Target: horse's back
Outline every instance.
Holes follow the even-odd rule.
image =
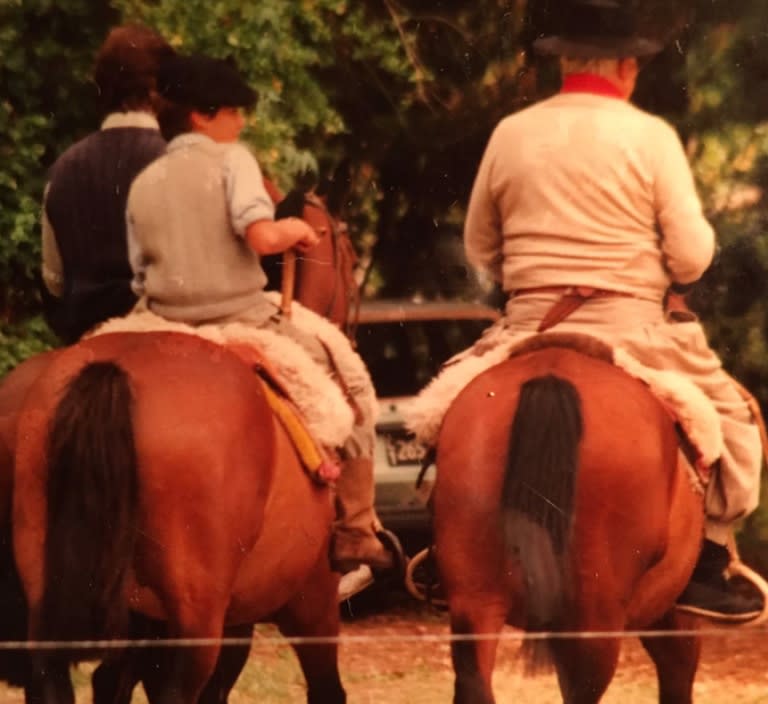
[[[274,453],[274,433],[253,430],[272,427],[272,417],[254,373],[233,354],[214,344],[195,336],[175,333],[120,333],[93,337],[63,351],[38,379],[31,391],[26,406],[50,416],[69,382],[87,365],[98,362],[113,362],[128,375],[133,398],[133,419],[140,462],[145,482],[160,482],[160,476],[174,476],[174,481],[226,485],[235,496],[238,491],[250,494],[257,489],[264,495],[271,479],[272,462],[264,462],[265,457],[271,460]],[[241,468],[252,467],[258,463],[262,466],[258,476],[250,476]],[[248,437],[248,443],[235,442]]]
[[[464,455],[468,458],[479,452],[502,461],[508,447],[510,426],[516,410],[522,385],[530,379],[551,375],[570,382],[578,391],[584,428],[580,454],[581,467],[593,467],[582,476],[588,486],[604,485],[609,488],[614,482],[648,484],[646,469],[653,475],[665,475],[672,481],[668,468],[677,446],[674,426],[668,413],[643,383],[606,361],[565,348],[553,347],[512,358],[484,372],[463,389],[449,409],[442,426],[438,446],[439,457],[453,465],[455,457]],[[471,480],[490,484],[489,489],[499,496],[501,478],[488,471],[481,477],[474,475]],[[455,473],[443,473],[441,483],[463,480]]]

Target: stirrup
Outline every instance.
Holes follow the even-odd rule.
[[[379,566],[359,555],[354,555],[344,558],[336,556],[334,544],[335,536],[332,540],[330,560],[332,569],[343,574],[356,571],[363,566],[369,567],[375,579],[391,579],[401,583],[404,578],[406,569],[409,559],[405,553],[399,540],[393,532],[383,528],[375,530],[375,535],[380,543],[379,547],[388,559],[388,564]]]
[[[411,558],[407,566],[404,583],[407,591],[415,598],[421,601],[425,601],[441,609],[447,608],[448,604],[442,592],[436,565],[434,561],[433,546],[424,549]]]
[[[746,622],[749,626],[761,624],[768,621],[768,582],[760,575],[745,564],[741,560],[733,532],[730,532],[727,543],[727,547],[731,556],[731,561],[726,571],[729,578],[738,577],[748,582],[761,594],[763,601],[763,609],[761,613],[753,619]]]

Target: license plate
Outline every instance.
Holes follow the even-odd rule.
[[[420,464],[426,455],[426,448],[411,435],[405,431],[388,432],[383,435],[385,443],[387,458],[390,465],[395,466],[409,464]]]

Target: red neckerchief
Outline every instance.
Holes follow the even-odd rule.
[[[622,94],[616,86],[608,80],[600,76],[589,73],[577,73],[566,76],[562,84],[560,93],[573,93],[577,92],[588,93],[609,97],[619,98],[623,98]]]

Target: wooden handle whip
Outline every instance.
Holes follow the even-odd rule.
[[[296,251],[292,248],[287,250],[283,254],[283,264],[281,294],[281,313],[287,318],[291,318],[291,309],[294,295],[296,272]]]

